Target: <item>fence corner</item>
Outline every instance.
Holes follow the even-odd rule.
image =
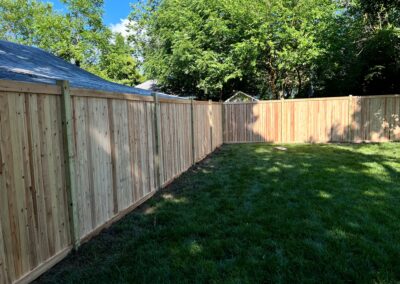
[[[154,162],[155,166],[156,184],[156,190],[160,190],[161,188],[161,179],[160,160],[160,150],[161,140],[160,142],[161,136],[160,119],[160,115],[159,98],[156,92],[152,94],[154,101],[154,123],[155,147]]]
[[[192,164],[193,166],[196,162],[195,151],[195,139],[194,122],[194,99],[192,98],[190,99],[191,103],[191,135],[192,153]]]
[[[63,143],[65,167],[66,187],[68,195],[71,242],[76,250],[80,245],[79,218],[77,208],[77,188],[75,178],[75,149],[73,125],[73,108],[69,82],[64,80],[57,80],[57,85],[61,87],[61,109],[62,123]]]

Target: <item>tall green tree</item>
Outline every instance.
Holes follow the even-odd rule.
[[[66,7],[66,12],[62,13],[54,10],[52,4],[34,0],[0,0],[0,35],[2,39],[42,48],[58,56],[106,79],[132,86],[138,83],[141,79],[136,62],[132,56],[133,52],[127,43],[117,35],[113,35],[109,28],[102,21],[104,0],[62,0]]]
[[[115,82],[126,85],[130,86],[134,86],[143,80],[143,79],[138,71],[138,64],[132,55],[133,53],[133,48],[127,43],[125,38],[120,34],[116,33],[114,36],[113,43],[110,44],[105,52],[101,56],[99,65],[100,69],[105,71],[105,77]]]
[[[315,82],[317,95],[333,96],[353,94],[362,95],[371,95],[400,92],[400,29],[399,18],[400,6],[398,0],[380,0],[376,1],[364,0],[344,3],[336,18],[337,20],[329,26],[329,31],[321,36],[320,40],[327,48],[327,53],[316,61]]]
[[[139,49],[144,59],[144,69],[148,76],[157,79],[166,90],[179,94],[219,99],[225,98],[237,90],[268,98],[343,95],[351,93],[361,95],[400,91],[399,81],[399,18],[399,0],[251,0],[150,0],[135,6],[130,17],[136,23],[130,28],[135,32],[131,39]]]
[[[230,95],[235,89],[264,96],[275,97],[297,93],[307,84],[310,77],[312,61],[324,52],[324,47],[319,44],[317,38],[326,28],[326,21],[333,21],[335,6],[330,1],[320,0],[289,1],[261,0],[250,1],[246,0],[164,0],[159,2],[155,1],[136,7],[131,15],[136,24],[133,28],[136,42],[142,50],[145,61],[144,66],[149,75],[157,78],[166,89],[176,93],[195,94],[200,97],[223,98]]]
[[[49,50],[58,55],[63,55],[68,48],[67,40],[69,35],[63,32],[67,30],[68,23],[65,17],[55,12],[51,4],[28,0],[0,0],[0,35],[2,39],[17,42],[23,44],[37,46]]]
[[[60,0],[66,5],[67,11],[65,16],[69,24],[68,28],[69,44],[68,52],[65,56],[72,58],[76,65],[95,65],[98,58],[98,53],[107,48],[111,35],[111,31],[104,25],[102,21],[104,0]]]

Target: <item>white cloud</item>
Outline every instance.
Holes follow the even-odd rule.
[[[126,19],[120,19],[120,22],[115,24],[111,24],[110,27],[111,31],[114,33],[119,33],[126,38],[130,35],[132,34],[132,32],[127,30],[129,29],[126,27],[128,26],[130,22],[129,19],[125,18]]]
[[[110,30],[114,33],[119,33],[126,39],[131,35],[142,35],[139,33],[133,28],[132,27],[129,31],[127,27],[129,25],[133,27],[136,27],[136,22],[134,21],[130,21],[129,19],[125,18],[124,19],[120,19],[120,22],[115,24],[110,24],[109,26]],[[136,59],[140,62],[143,62],[143,57],[139,54],[135,54]],[[136,48],[135,47],[133,42],[128,42],[128,43],[132,48]],[[115,43],[115,39],[111,37],[110,41],[111,43]],[[142,33],[144,34],[143,30]]]

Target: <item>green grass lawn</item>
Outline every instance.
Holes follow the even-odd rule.
[[[37,283],[251,283],[334,282],[391,283],[400,281],[400,144],[383,144],[337,145],[287,145],[288,151],[276,151],[273,145],[225,145],[209,158],[186,173],[157,196],[91,241],[39,279]]]

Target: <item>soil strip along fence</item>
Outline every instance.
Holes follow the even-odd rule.
[[[55,86],[0,80],[0,280],[0,284],[17,282],[26,283],[34,279],[63,258],[75,247],[119,219],[152,196],[157,191],[213,151],[222,144],[222,109],[219,103],[152,97],[69,88],[68,82],[63,81]]]

